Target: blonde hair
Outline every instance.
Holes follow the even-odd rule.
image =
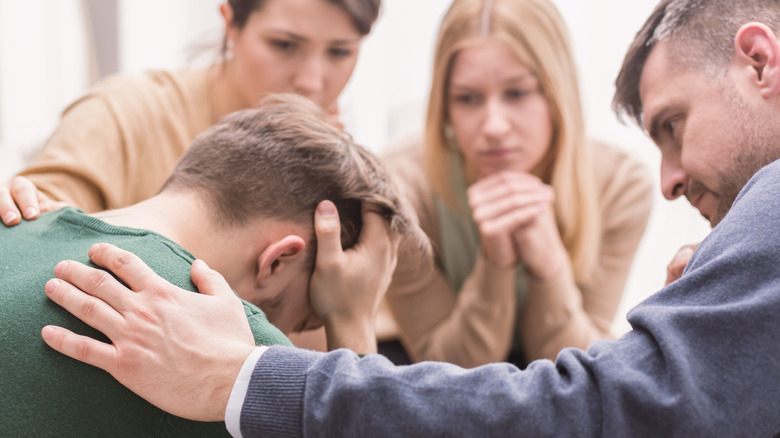
[[[553,129],[552,141],[543,162],[546,166],[544,180],[555,190],[554,210],[561,238],[571,260],[576,281],[582,286],[590,283],[597,262],[601,230],[597,196],[588,142],[586,137],[575,64],[565,24],[554,4],[547,0],[455,0],[441,23],[434,59],[432,85],[428,104],[425,134],[425,169],[435,192],[451,206],[456,205],[448,167],[448,139],[447,92],[453,61],[458,52],[479,38],[492,37],[503,42],[538,79],[549,108]]]

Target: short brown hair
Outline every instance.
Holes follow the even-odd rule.
[[[288,220],[303,224],[313,224],[314,209],[322,200],[332,200],[337,207],[342,225],[342,246],[346,249],[356,245],[362,225],[361,203],[373,203],[390,225],[391,234],[413,239],[422,255],[430,255],[430,243],[415,221],[415,216],[388,173],[373,154],[353,142],[351,137],[332,124],[323,110],[311,101],[296,95],[273,95],[263,100],[258,108],[239,111],[228,115],[215,125],[195,138],[164,185],[163,190],[194,190],[203,196],[211,210],[214,222],[222,226],[241,226],[256,217]]]
[[[762,22],[774,30],[780,28],[780,2],[775,0],[661,0],[636,36],[628,51],[616,80],[616,89],[612,107],[619,117],[624,113],[631,117],[642,127],[642,104],[639,94],[639,84],[644,66],[651,51],[660,40],[668,44],[670,55],[681,68],[694,68],[713,77],[724,72],[733,56],[734,38],[741,26],[752,21]]]

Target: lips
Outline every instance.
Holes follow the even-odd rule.
[[[502,148],[500,149],[491,149],[480,152],[480,156],[490,159],[505,159],[515,154],[517,150],[506,148]]]

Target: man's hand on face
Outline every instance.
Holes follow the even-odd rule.
[[[0,184],[0,217],[6,226],[14,226],[21,222],[22,216],[27,220],[38,219],[39,213],[58,209],[66,206],[66,203],[54,201],[38,190],[30,180],[21,176],[16,176],[7,183]]]
[[[376,313],[390,283],[397,260],[398,241],[390,237],[387,223],[379,214],[371,210],[371,205],[364,203],[362,207],[363,226],[358,243],[352,248],[345,251],[341,248],[339,219],[337,210],[331,201],[322,201],[315,212],[315,228],[318,244],[316,266],[311,282],[310,297],[313,309],[325,324],[329,350],[337,348],[348,348],[363,354],[376,352],[376,342],[374,328]]]
[[[106,272],[72,261],[60,262],[55,269],[56,279],[49,280],[45,289],[48,297],[91,326],[105,334],[113,343],[108,344],[53,326],[44,327],[41,334],[48,345],[63,354],[105,370],[135,393],[160,408],[175,415],[199,421],[223,421],[230,393],[243,362],[255,348],[254,341],[242,303],[219,273],[208,268],[204,262],[196,261],[192,266],[192,279],[201,294],[180,289],[158,276],[135,255],[108,244],[96,244],[89,251],[90,258],[95,264],[109,269],[131,288],[126,287]]]
[[[689,244],[683,246],[677,251],[672,260],[667,267],[667,277],[665,285],[668,285],[677,280],[681,277],[684,270],[697,247],[698,247],[699,243]]]

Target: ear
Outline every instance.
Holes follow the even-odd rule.
[[[234,16],[234,12],[230,4],[226,1],[220,5],[219,9],[225,23],[225,36],[227,41],[235,41],[237,34],[237,29],[232,25]]]
[[[266,247],[261,253],[258,259],[258,275],[257,282],[258,286],[266,286],[276,279],[284,276],[289,273],[291,275],[298,275],[301,271],[293,268],[294,262],[302,260],[305,256],[306,243],[302,237],[297,235],[287,235],[281,239],[273,242]]]
[[[749,67],[753,73],[752,82],[760,88],[761,95],[765,98],[774,96],[780,93],[780,46],[773,31],[764,24],[755,22],[746,24],[740,28],[735,37],[735,50],[736,62],[741,66]]]

